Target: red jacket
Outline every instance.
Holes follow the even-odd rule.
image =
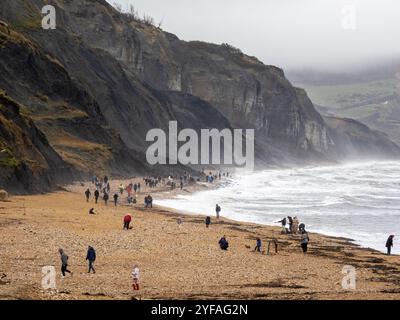
[[[131,222],[131,218],[132,219],[130,215],[126,215],[125,217],[124,215],[124,222]]]

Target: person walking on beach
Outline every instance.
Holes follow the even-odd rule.
[[[95,270],[93,264],[95,262],[96,258],[96,253],[94,248],[90,246],[88,248],[86,260],[87,260],[89,264],[89,268],[88,272],[89,274],[92,270],[94,274],[95,272]]]
[[[136,291],[140,289],[139,287],[140,277],[140,272],[139,268],[137,264],[136,263],[133,267],[132,274],[133,283],[132,284],[133,290]]]
[[[85,191],[86,201],[89,202],[89,199],[91,195],[91,193],[89,189],[89,188]]]
[[[106,192],[109,193],[110,193],[111,187],[110,188],[110,184],[108,181],[106,188]]]
[[[123,220],[124,224],[123,229],[129,230],[130,226],[130,223],[132,219],[131,215],[127,214],[128,215],[125,215]]]
[[[309,237],[307,232],[305,231],[304,231],[301,236],[300,244],[302,248],[304,254],[306,254],[308,249]]]
[[[208,228],[211,223],[211,217],[209,216],[207,216],[205,220],[206,228]]]
[[[96,189],[94,193],[95,201],[96,205],[98,203],[98,199],[100,195],[100,193],[98,189]]]
[[[390,235],[387,240],[386,242],[387,254],[387,255],[391,255],[391,250],[393,246],[393,241],[394,235]]]
[[[257,238],[256,243],[256,248],[255,246],[254,251],[262,252],[261,251],[261,244],[262,246],[261,239],[259,238]]]
[[[117,206],[117,204],[119,196],[116,192],[113,197],[114,201],[114,205]]]
[[[227,250],[229,246],[229,244],[227,240],[225,234],[219,241],[220,248],[223,250]]]
[[[109,197],[108,193],[105,193],[103,197],[103,199],[105,203],[106,206],[108,203]]]
[[[216,205],[216,210],[215,208],[216,212],[216,218],[219,219],[221,208],[217,203]]]
[[[61,261],[61,268],[62,278],[64,278],[66,272],[71,274],[70,275],[72,276],[74,274],[69,270],[67,269],[68,265],[68,261],[69,257],[66,254],[62,248],[59,249],[59,250]]]

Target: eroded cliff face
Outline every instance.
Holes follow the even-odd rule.
[[[281,69],[271,66],[266,66],[255,58],[247,56],[239,50],[228,45],[217,45],[201,42],[185,42],[170,34],[151,26],[147,26],[120,15],[108,6],[100,2],[95,5],[91,2],[82,0],[74,2],[74,6],[64,6],[61,21],[63,27],[81,36],[84,42],[95,48],[105,50],[121,63],[125,71],[134,73],[137,77],[157,90],[170,90],[194,95],[210,103],[227,118],[234,128],[255,128],[257,139],[265,139],[274,144],[288,144],[294,149],[299,148],[310,153],[327,151],[330,141],[324,122],[304,93],[291,86]]]
[[[3,92],[0,91],[0,188],[5,188],[10,191],[15,192],[28,192],[49,191],[55,188],[57,184],[65,182],[78,176],[78,172],[71,166],[64,162],[54,149],[50,146],[46,137],[35,125],[31,119],[25,115],[21,114],[21,106]]]

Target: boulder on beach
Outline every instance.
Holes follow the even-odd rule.
[[[8,196],[8,193],[4,190],[1,189],[0,192],[0,201],[4,201],[7,200]]]

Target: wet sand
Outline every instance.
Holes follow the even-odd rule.
[[[181,226],[177,225],[177,217],[182,215],[171,210],[156,206],[152,209],[144,209],[143,196],[150,191],[154,199],[210,188],[204,183],[171,192],[167,186],[153,190],[143,189],[135,206],[115,205],[110,201],[107,207],[102,200],[95,206],[93,198],[87,203],[82,192],[92,184],[82,185],[67,186],[66,190],[43,195],[23,196],[13,196],[6,202],[0,202],[0,299],[235,299],[400,299],[400,271],[399,256],[388,256],[376,251],[358,247],[346,239],[336,238],[310,233],[309,253],[305,255],[301,252],[298,235],[282,235],[281,228],[233,221],[221,218],[218,222],[213,215],[211,225],[207,230],[203,216],[186,215]],[[48,265],[54,265],[57,272],[57,291],[43,290],[41,286],[41,268]],[[346,264],[356,267],[356,290],[346,290],[342,289],[342,269]],[[60,279],[60,260],[57,250],[63,247],[70,258],[70,268],[75,275]],[[86,251],[88,245],[92,245],[97,251],[96,274],[87,274]],[[278,243],[277,255],[272,244],[270,255],[253,252],[256,237],[262,238],[264,251],[268,242],[275,239]],[[141,268],[141,291],[133,293],[131,285],[131,270],[136,262]],[[122,230],[122,218],[127,213],[133,214],[132,230]],[[226,235],[230,245],[228,251],[219,250],[218,241],[222,235]],[[88,210],[93,207],[97,215],[89,215]],[[117,190],[118,182],[114,182],[111,190]],[[119,201],[126,202],[125,193]]]

